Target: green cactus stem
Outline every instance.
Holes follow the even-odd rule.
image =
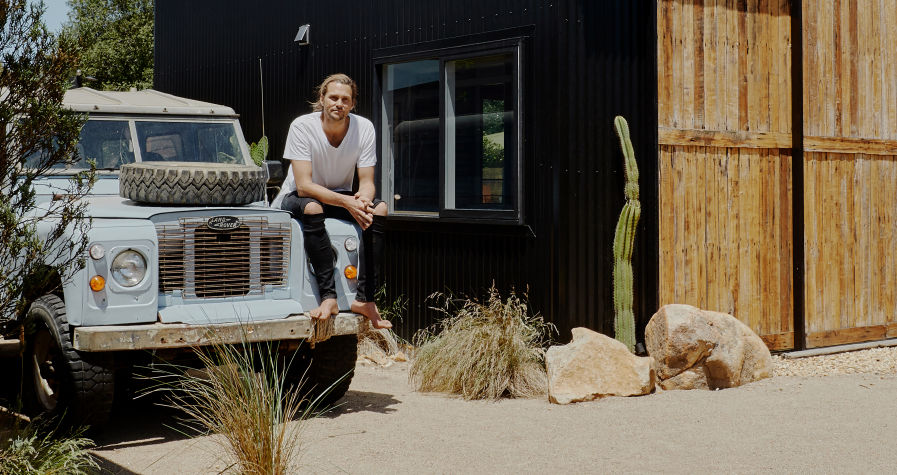
[[[615,338],[627,345],[630,351],[635,351],[635,318],[633,310],[633,274],[631,262],[637,225],[641,211],[639,200],[638,169],[629,133],[628,124],[623,117],[617,116],[614,121],[624,158],[624,166],[626,182],[624,190],[626,202],[622,210],[616,227],[613,248],[614,263],[613,274],[613,290],[615,316],[614,320]]]

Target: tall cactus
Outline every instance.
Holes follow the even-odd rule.
[[[624,190],[626,202],[622,210],[616,227],[613,248],[614,263],[613,276],[615,317],[614,322],[615,338],[625,344],[631,351],[635,351],[635,319],[633,311],[633,274],[631,262],[636,230],[641,211],[639,199],[638,170],[626,120],[620,115],[613,120],[623,154],[626,182]]]

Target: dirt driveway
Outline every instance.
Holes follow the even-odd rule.
[[[443,396],[414,393],[407,382],[407,363],[384,368],[359,365],[351,389],[339,410],[307,423],[299,473],[639,473],[650,472],[683,473],[755,472],[892,473],[897,465],[897,376],[857,375],[810,378],[778,377],[740,388],[718,391],[668,391],[637,398],[614,398],[559,407],[542,400],[505,400],[498,402],[470,402]],[[119,416],[116,427],[106,432],[95,453],[111,473],[218,473],[227,467],[211,437],[187,438],[162,425],[175,423],[170,412],[137,403],[128,415]]]

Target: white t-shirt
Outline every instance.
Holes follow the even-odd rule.
[[[351,191],[356,168],[376,166],[375,139],[374,125],[367,119],[354,114],[349,114],[349,128],[346,135],[338,147],[332,147],[323,130],[321,112],[313,112],[296,118],[290,125],[283,158],[290,160],[312,161],[312,182],[334,191]],[[297,189],[291,165],[277,197],[272,202],[271,206],[279,209],[284,197]]]

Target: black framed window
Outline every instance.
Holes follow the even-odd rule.
[[[519,76],[521,58],[519,41],[506,41],[500,44],[454,48],[386,58],[380,62],[380,154],[383,163],[382,190],[392,215],[434,219],[520,223],[522,219],[520,87]]]

